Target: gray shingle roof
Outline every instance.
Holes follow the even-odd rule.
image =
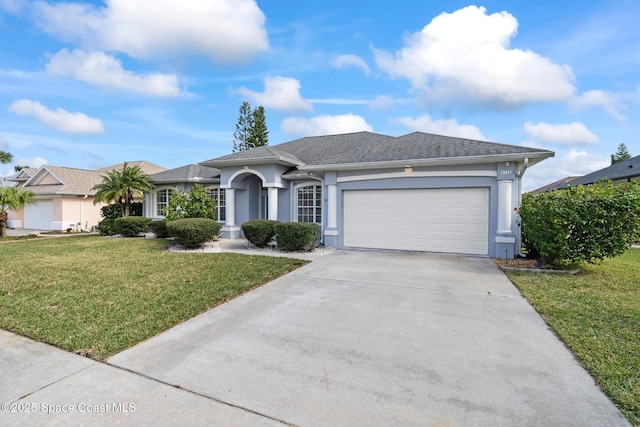
[[[282,158],[299,159],[299,163],[290,162],[301,169],[318,169],[330,165],[342,166],[363,164],[399,162],[411,160],[415,161],[463,159],[489,157],[528,157],[540,160],[553,156],[553,152],[546,150],[474,140],[416,132],[399,137],[394,137],[368,132],[311,137],[303,138],[271,147],[261,147],[202,162],[210,166],[240,165],[244,162],[269,162],[277,157],[273,152]]]
[[[59,183],[52,183],[48,184],[32,183],[36,185],[28,185],[23,188],[32,191],[36,194],[59,195],[63,194],[74,195],[94,195],[96,191],[91,189],[101,182],[104,174],[104,172],[89,170],[46,165],[42,167],[32,178],[44,177],[48,174],[54,176]]]
[[[625,180],[640,177],[640,156],[636,156],[628,160],[620,162],[587,175],[575,179],[561,186],[555,187],[556,188],[564,188],[570,185],[573,186],[582,184],[585,185],[594,183],[601,179],[608,179],[614,181]]]
[[[194,164],[188,165],[168,170],[151,175],[151,183],[166,183],[170,182],[174,183],[183,182],[218,182],[220,175],[220,170],[215,168]]]
[[[339,164],[385,162],[394,161],[456,158],[486,156],[495,156],[513,154],[539,153],[544,150],[517,146],[437,135],[419,132],[415,132],[410,134],[378,143],[320,160],[315,164]]]

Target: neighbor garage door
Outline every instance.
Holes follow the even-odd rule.
[[[457,188],[449,189],[356,190],[344,191],[344,247],[391,249],[440,252],[482,255],[488,255],[488,226],[489,220],[488,197],[488,188]]]
[[[38,200],[35,204],[25,207],[24,216],[24,228],[38,230],[52,230],[53,212],[53,200]]]

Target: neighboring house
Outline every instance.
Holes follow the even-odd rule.
[[[544,186],[531,191],[529,193],[536,194],[554,190],[559,188],[572,181],[580,177],[576,176],[569,176],[553,182]]]
[[[590,185],[602,179],[607,179],[617,183],[636,181],[640,181],[640,155],[627,160],[623,161],[581,177],[579,177],[564,184],[558,186],[552,189],[559,189],[577,185]]]
[[[255,218],[316,223],[321,227],[323,243],[329,247],[372,248],[453,253],[513,258],[519,247],[517,226],[513,209],[518,206],[521,193],[521,178],[527,167],[553,156],[552,151],[422,133],[418,132],[396,137],[366,132],[349,134],[309,137],[277,145],[259,147],[206,161],[200,164],[220,170],[220,187],[225,197],[225,222],[221,231],[222,237],[235,238],[241,236],[241,224]]]
[[[181,167],[154,174],[150,178],[155,187],[153,193],[145,193],[143,209],[143,216],[157,220],[164,218],[164,211],[167,206],[172,193],[176,191],[189,191],[194,184],[199,184],[208,189],[210,196],[216,201],[217,211],[217,217],[220,222],[225,220],[225,197],[224,189],[220,189],[220,171],[221,170],[201,165],[192,164]]]
[[[101,182],[106,172],[122,168],[122,163],[108,167],[95,170],[91,170],[45,165],[37,169],[24,169],[18,173],[14,179],[18,186],[35,193],[36,203],[28,206],[17,212],[9,212],[8,227],[55,231],[64,230],[69,228],[86,230],[96,226],[101,219],[100,208],[105,205],[101,203],[94,205],[95,192],[92,188]],[[140,165],[144,173],[155,172],[165,169],[152,163],[142,162],[128,162],[130,166]]]

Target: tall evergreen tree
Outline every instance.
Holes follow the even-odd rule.
[[[611,163],[612,165],[623,161],[628,160],[632,157],[624,143],[620,143],[618,147],[618,149],[616,153],[611,155]]]
[[[263,106],[259,106],[253,111],[252,118],[250,133],[249,148],[261,146],[268,145],[268,133],[266,122],[265,110]]]
[[[239,116],[238,121],[236,124],[235,130],[233,135],[234,139],[233,152],[237,152],[246,150],[251,147],[248,146],[251,134],[252,121],[253,117],[250,103],[244,100],[239,110]]]

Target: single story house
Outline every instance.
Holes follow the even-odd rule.
[[[607,179],[617,183],[631,182],[632,180],[636,181],[640,181],[640,155],[627,160],[623,161],[583,176],[573,179],[569,181],[553,187],[545,191],[548,191],[565,188],[569,186],[584,185],[590,185],[602,179]]]
[[[26,168],[19,172],[13,180],[20,187],[35,193],[36,202],[16,212],[10,211],[7,226],[11,228],[21,228],[51,231],[60,231],[68,228],[79,229],[90,229],[98,224],[101,219],[101,208],[104,204],[94,204],[95,192],[92,188],[101,182],[105,173],[113,170],[122,169],[123,163],[95,170],[82,169],[45,165],[37,169]],[[148,174],[155,173],[166,169],[155,164],[143,161],[128,162],[128,166],[140,166],[143,171]]]
[[[328,247],[371,248],[450,253],[513,258],[518,252],[520,245],[514,209],[519,205],[521,193],[521,179],[527,168],[554,155],[552,151],[416,132],[398,137],[368,132],[308,137],[273,146],[263,146],[201,162],[203,166],[219,170],[219,197],[224,198],[224,223],[221,233],[224,238],[236,238],[242,235],[241,224],[251,219],[264,218],[283,222],[292,221],[317,223],[321,228],[323,244]],[[159,193],[147,208],[157,211],[162,199]]]

